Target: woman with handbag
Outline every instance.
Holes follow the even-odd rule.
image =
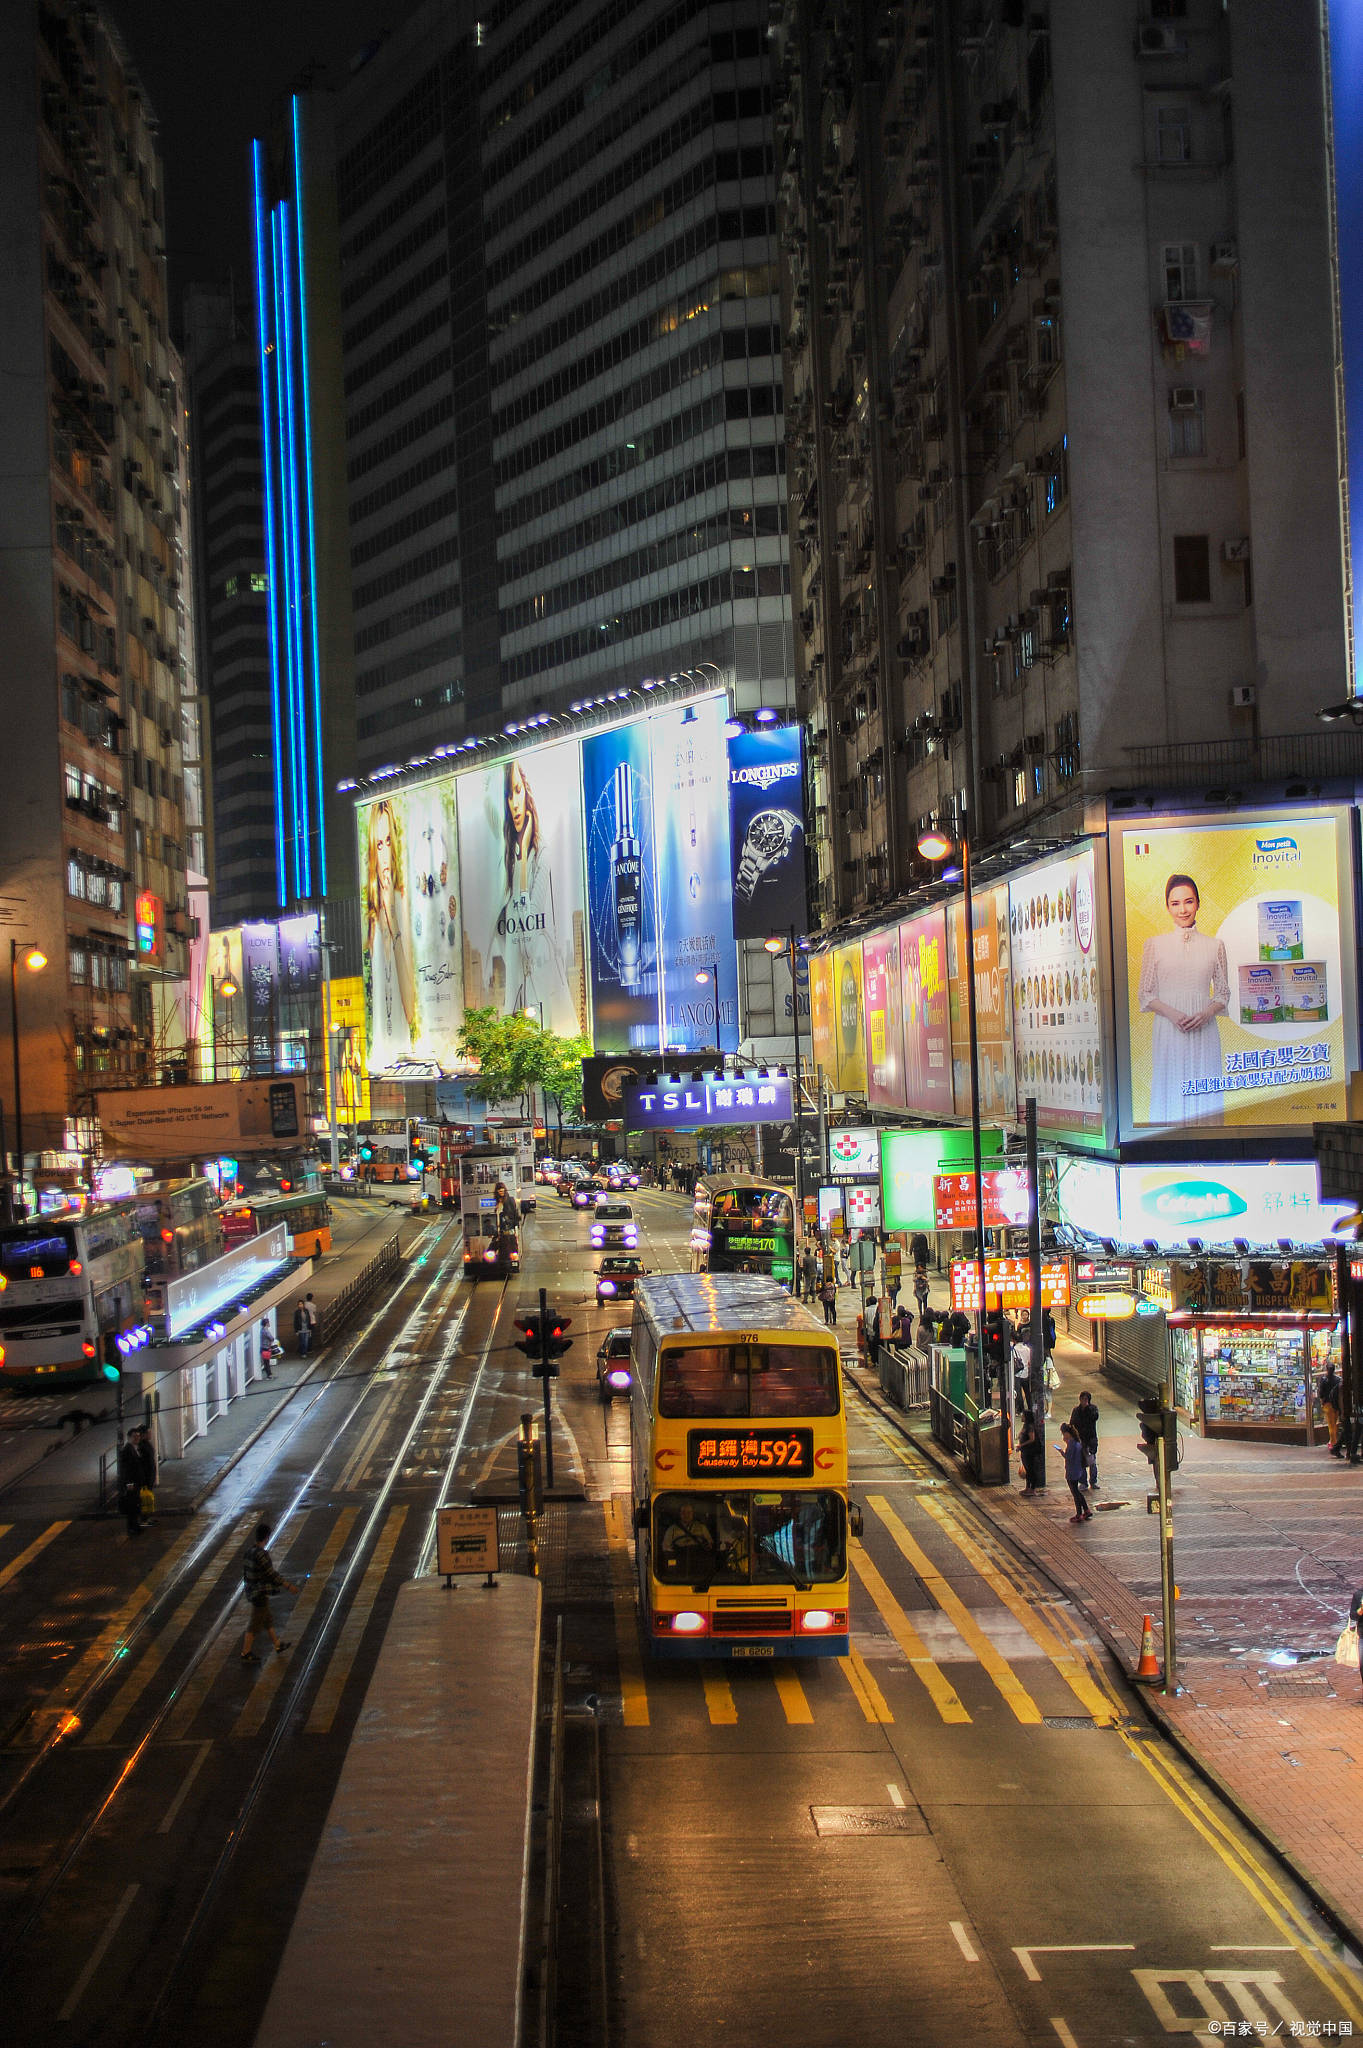
[[[1033,1497],[1038,1491],[1038,1472],[1041,1461],[1043,1442],[1031,1407],[1025,1405],[1022,1410],[1018,1447],[1024,1483],[1023,1497]]]
[[[1335,1649],[1335,1660],[1337,1664],[1348,1665],[1357,1662],[1360,1674],[1360,1681],[1363,1682],[1363,1633],[1360,1629],[1360,1618],[1363,1614],[1363,1586],[1353,1596],[1350,1606],[1347,1626],[1338,1639]]]

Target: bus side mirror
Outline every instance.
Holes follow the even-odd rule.
[[[849,1503],[848,1514],[849,1528],[851,1535],[858,1539],[862,1538],[864,1531],[864,1517],[863,1510],[860,1505]]]
[[[639,1530],[647,1529],[649,1520],[649,1505],[645,1502],[636,1504],[634,1511],[634,1527]]]

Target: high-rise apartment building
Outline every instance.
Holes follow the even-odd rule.
[[[196,287],[186,295],[183,318],[190,410],[190,439],[197,583],[198,664],[211,735],[213,832],[211,894],[213,924],[219,928],[278,915],[275,791],[259,358],[249,308],[240,309],[231,294]]]
[[[1319,9],[1305,0],[1028,0],[916,0],[892,9],[788,0],[779,24],[778,164],[789,327],[787,407],[799,675],[814,764],[818,912],[826,923],[896,897],[920,877],[915,840],[928,819],[968,816],[976,842],[1060,839],[1102,823],[1105,793],[1138,785],[1220,787],[1323,773],[1312,711],[1341,697],[1347,682],[1329,153]]]
[[[10,940],[42,949],[46,966],[22,977],[20,1009],[25,1150],[86,1148],[94,1088],[121,1078],[153,1078],[180,1053],[183,1031],[172,984],[185,970],[188,862],[203,859],[203,817],[190,634],[184,429],[180,363],[168,340],[161,184],[154,116],[117,34],[97,7],[68,0],[29,0],[0,12],[0,207],[4,220],[4,289],[0,293],[0,444],[6,449],[0,511],[0,619],[5,635],[6,801],[0,813],[0,907]]]
[[[552,9],[524,0],[464,12],[427,5],[337,95],[334,125],[359,768],[368,770],[686,668],[725,679],[740,710],[788,703],[792,676],[767,9],[751,0],[697,8],[653,0]]]

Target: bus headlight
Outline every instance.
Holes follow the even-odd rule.
[[[823,1633],[838,1629],[844,1629],[847,1625],[846,1614],[827,1610],[809,1609],[798,1615],[798,1624],[803,1633]]]
[[[671,1633],[691,1636],[701,1635],[708,1631],[708,1615],[698,1611],[684,1610],[669,1616],[656,1614],[655,1622],[665,1626],[670,1618]]]

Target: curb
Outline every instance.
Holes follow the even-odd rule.
[[[951,1480],[973,1513],[1024,1555],[1031,1566],[1082,1613],[1112,1657],[1125,1690],[1150,1723],[1176,1749],[1198,1778],[1218,1796],[1248,1832],[1283,1865],[1333,1931],[1355,1949],[1363,1949],[1363,1927],[1355,1923],[1327,1890],[1201,1755],[1184,1731],[1164,1712],[1155,1695],[1136,1685],[1127,1667],[1125,1649],[1079,1591],[1064,1582],[1046,1562],[1032,1553],[1017,1533],[993,1516],[977,1492],[966,1486],[954,1461],[934,1442],[906,1429],[902,1418],[853,1378],[857,1393],[942,1475]]]

